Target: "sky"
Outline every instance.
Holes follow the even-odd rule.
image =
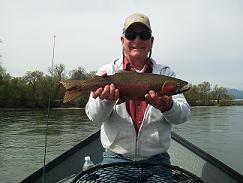
[[[39,1],[35,0],[0,0],[0,63],[12,77],[23,77],[27,71],[33,71],[37,70],[47,73],[52,61],[52,48],[55,34],[56,40],[54,64],[64,64],[68,75],[68,72],[81,66],[88,72],[96,70],[103,65],[121,56],[121,47],[120,38],[124,21],[127,16],[135,12],[143,13],[149,17],[153,31],[154,41],[152,57],[159,63],[167,65],[176,72],[176,77],[186,80],[192,84],[198,84],[204,82],[209,82],[213,86],[217,85],[227,88],[235,88],[243,90],[243,0],[237,0],[122,0],[43,0]]]

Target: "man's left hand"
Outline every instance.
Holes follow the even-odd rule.
[[[148,103],[154,107],[158,109],[162,112],[165,112],[171,109],[173,104],[173,101],[171,96],[164,95],[160,95],[155,92],[152,90],[150,90],[148,94],[145,95],[145,98]]]

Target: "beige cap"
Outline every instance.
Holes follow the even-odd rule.
[[[131,15],[126,18],[124,24],[123,33],[127,30],[129,26],[135,23],[140,23],[144,25],[151,31],[152,31],[150,24],[150,22],[147,16],[143,14],[139,13],[135,13]]]

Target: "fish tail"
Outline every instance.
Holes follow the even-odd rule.
[[[82,85],[82,81],[78,80],[63,80],[65,81],[60,81],[60,82],[66,90],[63,100],[63,103],[66,103],[78,97],[82,94],[83,87]],[[77,85],[78,83],[78,87]]]
[[[80,96],[82,94],[80,93],[82,92],[73,90],[71,91],[66,91],[63,99],[63,103],[66,103]]]
[[[63,103],[69,102],[70,101],[78,97],[83,93],[89,91],[93,91],[102,86],[109,83],[100,77],[96,77],[92,79],[82,80],[66,80],[60,81],[60,82],[66,90],[66,92],[64,96]],[[105,81],[105,84],[104,82]]]

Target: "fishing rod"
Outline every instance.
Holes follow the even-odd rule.
[[[47,117],[45,129],[45,138],[44,149],[43,166],[42,178],[42,182],[45,183],[45,177],[46,179],[45,174],[46,163],[47,147],[47,137],[48,127],[49,119],[51,104],[51,95],[52,91],[51,93],[52,86],[53,86],[51,82],[50,82],[49,87],[48,105],[47,116]],[[51,75],[53,75],[54,66],[55,50],[55,43],[56,37],[54,34],[53,39],[52,55],[51,64]],[[52,81],[52,77],[51,79],[50,81]]]

